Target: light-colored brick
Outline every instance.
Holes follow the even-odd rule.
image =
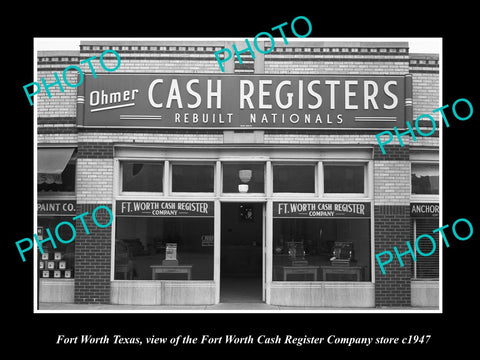
[[[374,196],[376,205],[408,205],[410,202],[410,196],[411,168],[410,161],[374,161]]]

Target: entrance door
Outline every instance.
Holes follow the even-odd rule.
[[[263,203],[222,203],[221,208],[221,255],[220,278],[220,302],[262,302],[262,276],[263,266],[262,262],[263,232]]]

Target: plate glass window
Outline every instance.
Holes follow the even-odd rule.
[[[273,281],[370,281],[370,219],[274,219],[273,226],[274,244],[273,249]]]
[[[115,247],[115,280],[213,280],[213,239],[214,223],[213,218],[147,217],[119,217],[117,221]]]

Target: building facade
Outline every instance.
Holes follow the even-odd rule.
[[[79,51],[38,52],[37,75],[48,83],[55,83],[54,73],[73,65],[83,70],[83,82],[74,68],[64,73],[66,81],[79,86],[50,87],[50,98],[44,91],[36,95],[38,170],[38,226],[40,235],[75,216],[76,240],[59,244],[39,255],[38,302],[137,304],[154,305],[215,304],[226,301],[257,301],[275,305],[337,308],[350,307],[367,308],[418,307],[439,308],[439,253],[426,257],[403,256],[404,266],[392,261],[382,275],[374,255],[396,246],[406,252],[406,242],[439,227],[439,121],[434,135],[413,140],[409,134],[402,137],[404,147],[395,141],[385,147],[386,155],[379,148],[375,134],[395,127],[405,131],[405,121],[414,122],[417,117],[439,107],[439,55],[410,53],[406,42],[367,43],[304,41],[276,47],[269,53],[256,52],[254,58],[246,54],[225,63],[225,73],[221,73],[213,53],[235,42],[218,40],[172,41],[82,41]],[[100,204],[110,208],[114,217],[111,227],[97,227],[91,214]],[[63,240],[72,238],[71,228],[62,226],[57,233]],[[109,222],[108,212],[96,211],[96,222],[104,224]],[[429,133],[433,124],[420,121],[420,128]],[[84,60],[93,57],[94,73]]]

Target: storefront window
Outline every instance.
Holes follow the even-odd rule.
[[[42,244],[43,254],[38,251],[38,273],[40,278],[74,278],[75,254],[75,241],[65,244],[59,241],[55,242],[57,248],[53,248],[52,242],[49,241]],[[53,235],[55,229],[58,224],[64,221],[71,222],[71,217],[61,217],[57,216],[53,217],[42,217],[44,216],[38,218],[38,224],[37,235],[40,241],[41,240],[48,236],[45,229],[49,228]],[[72,236],[72,230],[67,226],[63,226],[58,228],[59,237],[63,239],[70,239]]]
[[[439,194],[439,169],[438,164],[434,164],[412,163],[411,171],[412,183],[412,194]]]
[[[213,254],[214,244],[213,239],[214,223],[213,218],[143,217],[118,217],[116,223],[115,258],[115,280],[131,279],[136,280],[213,280]]]
[[[370,281],[370,219],[306,219],[302,218],[296,219],[274,219],[273,274],[273,281]]]
[[[39,173],[37,177],[37,191],[40,193],[65,192],[75,192],[75,160],[71,160],[64,168],[63,172],[56,174],[48,173]]]
[[[436,246],[435,250],[433,247],[432,241],[424,237],[419,240],[415,248],[416,256],[416,261],[413,262],[414,270],[414,279],[439,279],[439,250]],[[438,232],[432,234],[432,229],[435,229],[439,227],[439,223],[438,218],[434,219],[414,219],[414,234],[413,238],[415,239],[422,234],[428,234],[434,238],[436,244],[439,244],[438,239]],[[431,254],[428,256],[423,256],[422,254]],[[421,255],[418,251],[420,249]]]
[[[324,164],[324,193],[364,193],[364,165],[350,165]]]
[[[273,165],[273,191],[279,193],[315,193],[315,165]]]
[[[123,162],[123,169],[122,177],[123,181],[123,191],[128,192],[163,192],[163,163],[133,162]]]
[[[187,164],[172,164],[172,192],[214,192],[214,164],[201,164],[197,165]]]
[[[223,166],[223,193],[237,193],[241,192],[248,193],[264,193],[264,164],[240,163],[225,163]]]

